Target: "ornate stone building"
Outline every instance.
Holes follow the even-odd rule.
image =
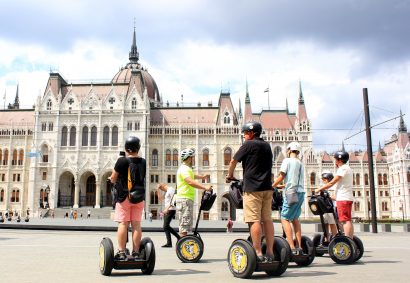
[[[334,159],[327,152],[315,152],[312,141],[312,126],[308,117],[301,85],[299,85],[298,113],[292,113],[287,109],[265,109],[258,113],[252,112],[250,93],[246,85],[244,114],[240,105],[235,109],[229,92],[221,92],[217,103],[186,105],[175,103],[164,103],[154,79],[140,63],[134,31],[128,64],[117,72],[111,81],[103,83],[72,83],[66,80],[58,73],[51,73],[44,94],[36,100],[35,109],[19,109],[18,90],[15,102],[10,109],[0,111],[0,211],[12,210],[24,214],[28,208],[36,214],[40,211],[51,209],[58,213],[69,208],[94,208],[94,212],[101,211],[111,212],[111,186],[107,181],[125,140],[130,135],[137,135],[143,143],[139,154],[146,158],[148,163],[147,181],[146,212],[151,211],[155,218],[163,208],[155,193],[156,186],[162,182],[176,185],[176,171],[180,164],[179,151],[190,146],[196,150],[194,170],[211,175],[207,182],[214,187],[219,197],[210,212],[203,215],[205,219],[241,218],[231,207],[227,195],[228,185],[224,182],[229,162],[242,143],[241,126],[244,122],[252,120],[260,121],[264,128],[263,137],[271,145],[274,156],[273,172],[276,177],[284,156],[285,146],[292,141],[299,141],[302,146],[303,161],[305,165],[305,187],[309,192],[320,186],[320,173],[325,169],[335,171]],[[402,120],[401,126],[397,135],[375,154],[376,189],[378,217],[408,217],[410,209],[409,200],[409,174],[410,162],[409,135]],[[367,153],[350,153],[350,163],[355,175],[354,192],[356,199],[354,208],[356,217],[367,217],[370,200],[367,167]],[[304,217],[311,217],[305,201]],[[236,176],[241,176],[242,167],[238,166]]]

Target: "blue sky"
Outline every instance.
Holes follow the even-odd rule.
[[[137,44],[141,62],[155,78],[164,101],[177,102],[184,94],[184,104],[211,101],[216,102],[221,89],[230,89],[234,105],[244,101],[246,81],[248,81],[253,110],[257,112],[267,105],[267,94],[263,91],[269,86],[270,108],[283,108],[288,98],[290,111],[296,111],[299,83],[301,79],[308,115],[312,123],[316,148],[334,152],[341,141],[364,127],[362,88],[368,87],[372,125],[397,116],[403,110],[405,122],[409,127],[410,97],[410,39],[408,35],[410,2],[394,0],[331,1],[321,0],[304,1],[260,0],[256,1],[232,0],[219,1],[209,0],[128,0],[118,1],[100,0],[44,1],[13,0],[0,2],[0,27],[0,93],[6,93],[6,104],[13,101],[18,82],[23,106],[30,107],[38,95],[43,93],[50,70],[57,70],[69,81],[110,80],[121,66],[127,64],[135,18]],[[373,129],[373,144],[376,149],[379,142],[383,145],[396,131],[399,121],[396,119]],[[365,149],[365,134],[344,141],[348,150]]]

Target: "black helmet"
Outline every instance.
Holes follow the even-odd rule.
[[[321,176],[323,180],[324,179],[328,180],[330,182],[334,177],[334,175],[329,171],[324,171]]]
[[[138,152],[140,148],[140,140],[139,138],[134,136],[131,136],[127,138],[125,142],[125,150],[128,152]]]
[[[344,151],[338,151],[334,154],[334,158],[338,160],[341,160],[344,164],[345,162],[346,164],[349,159],[349,153],[348,153]]]
[[[246,132],[248,131],[250,132],[254,132],[256,136],[259,136],[262,132],[262,126],[259,122],[251,121],[242,126],[242,132]]]

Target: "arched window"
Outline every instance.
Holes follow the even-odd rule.
[[[383,175],[383,183],[384,185],[388,185],[388,178],[386,173],[384,174]]]
[[[230,124],[230,116],[228,112],[225,112],[224,115],[224,124]]]
[[[42,144],[41,150],[42,162],[48,162],[48,152],[49,154],[48,146],[44,144],[43,146]]]
[[[4,190],[3,188],[0,192],[0,202],[3,202],[4,200]]]
[[[71,143],[68,145],[72,146],[75,146],[76,142],[76,127],[74,126],[73,125],[70,129],[70,139],[69,143]]]
[[[88,133],[89,131],[87,126],[84,126],[82,130],[82,146],[88,146]]]
[[[368,186],[369,184],[369,178],[367,173],[366,172],[364,176],[365,178],[365,185]]]
[[[281,151],[281,147],[277,146],[274,148],[273,156],[273,160],[277,160],[278,157],[282,150]]]
[[[13,150],[12,161],[12,165],[17,165],[17,158],[18,154],[17,149],[15,149]]]
[[[221,205],[221,211],[226,212],[230,209],[228,209],[229,207],[229,205],[227,201],[223,201]]]
[[[52,103],[51,99],[48,99],[47,104],[47,110],[51,110],[52,104]]]
[[[3,156],[2,153],[3,155],[3,151],[1,148],[0,151],[0,164],[1,166],[3,160]]]
[[[109,127],[107,126],[106,125],[103,129],[103,146],[109,146]]]
[[[18,190],[16,190],[15,201],[15,202],[19,202],[20,200],[20,191]]]
[[[359,186],[360,184],[360,175],[358,172],[356,175],[356,185]]]
[[[316,184],[316,176],[315,172],[312,172],[310,175],[310,183],[312,186]]]
[[[15,202],[16,196],[16,192],[17,191],[13,190],[11,195],[10,202]]]
[[[167,166],[171,166],[171,151],[172,150],[168,149],[166,151],[166,156],[165,165]]]
[[[225,166],[229,165],[231,160],[232,160],[232,152],[231,148],[227,147],[224,151],[224,164]]]
[[[134,97],[132,100],[131,105],[133,110],[135,110],[137,107],[137,99]]]
[[[203,166],[209,166],[209,151],[208,149],[204,149],[202,153],[203,157]]]
[[[3,165],[8,165],[9,153],[10,152],[6,149],[4,154]]]
[[[156,149],[155,148],[152,152],[152,159],[151,157],[152,162],[152,166],[158,166],[158,150]]]
[[[378,185],[382,185],[383,184],[382,179],[382,175],[380,172],[378,175]]]
[[[95,126],[94,125],[91,129],[91,136],[90,145],[92,146],[96,146],[97,142],[97,127]]]
[[[67,146],[67,140],[68,130],[66,126],[63,126],[62,131],[61,142],[61,146]]]
[[[407,170],[407,182],[410,183],[410,166]],[[1,157],[0,159],[1,161]]]
[[[112,129],[112,140],[111,145],[114,146],[118,146],[118,128],[117,126],[113,126]]]
[[[159,202],[157,193],[154,192],[156,191],[151,191],[150,194],[150,204],[158,204]]]
[[[173,166],[178,166],[178,151],[179,150],[175,149],[173,151]]]
[[[23,165],[24,159],[24,151],[22,148],[19,153],[19,156],[18,165]]]

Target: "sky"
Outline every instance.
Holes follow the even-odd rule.
[[[408,30],[410,25],[410,1],[401,0],[259,0],[255,1],[235,0],[128,0],[116,1],[106,0],[36,1],[24,0],[0,1],[0,79],[1,109],[9,103],[13,103],[18,83],[21,109],[32,107],[38,95],[43,95],[50,71],[57,71],[69,82],[110,81],[119,69],[127,64],[135,25],[137,45],[141,63],[155,79],[164,102],[174,103],[183,100],[185,105],[212,102],[216,104],[221,91],[229,91],[236,109],[241,101],[243,110],[247,83],[254,113],[265,109],[283,109],[288,101],[289,111],[296,112],[300,81],[308,115],[311,122],[315,149],[331,152],[339,149],[342,142],[347,150],[366,150],[366,133],[358,133],[365,128],[363,97],[363,89],[368,88],[373,150],[377,150],[380,142],[382,147],[398,130],[400,110],[406,124],[410,129],[410,39]],[[263,91],[269,87],[269,93]]]

